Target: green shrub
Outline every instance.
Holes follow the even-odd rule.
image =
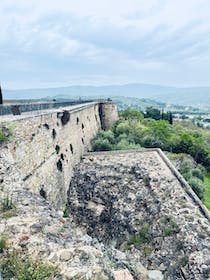
[[[92,146],[93,151],[108,151],[112,150],[112,146],[109,141],[108,139],[99,138],[97,139],[93,142],[93,148]]]
[[[130,133],[131,127],[130,123],[127,119],[126,121],[124,121],[118,124],[115,129],[116,136],[118,136],[122,134],[124,134],[128,135]]]
[[[199,178],[201,181],[204,181],[204,173],[201,169],[197,168],[195,168],[191,170],[192,176],[195,177]]]
[[[152,249],[152,248],[145,246],[143,249],[143,255],[146,257],[150,256],[153,250]]]
[[[123,139],[120,141],[115,145],[114,146],[113,148],[117,150],[123,150],[136,149],[140,149],[141,147],[140,145],[132,143],[130,143],[125,139]]]
[[[63,217],[65,218],[69,217],[69,210],[67,205],[66,205],[63,211]]]
[[[6,141],[8,139],[3,132],[1,128],[0,129],[0,143]]]
[[[204,189],[203,182],[199,179],[195,177],[192,177],[188,182],[190,186],[191,186],[193,190],[201,200],[204,198]]]
[[[99,138],[106,139],[108,140],[110,144],[114,144],[115,142],[115,138],[114,133],[110,130],[106,131],[100,130],[97,137]]]
[[[192,160],[188,159],[184,159],[182,163],[180,165],[179,170],[181,174],[185,174],[190,172],[194,167],[194,164]]]
[[[3,212],[11,210],[15,208],[15,206],[12,199],[12,198],[8,195],[0,201],[1,209]]]
[[[177,224],[173,219],[171,216],[166,216],[162,218],[161,217],[161,222],[163,225],[163,236],[166,237],[174,234],[179,232],[179,228]]]
[[[148,177],[147,175],[143,177],[143,181],[145,185],[145,186],[149,187],[150,185],[150,180],[149,175]]]
[[[125,109],[121,114],[121,117],[125,119],[126,120],[130,119],[143,120],[144,116],[143,115],[140,111],[129,108]]]
[[[4,234],[0,236],[0,253],[2,253],[6,247],[8,242],[8,238],[7,235]]]
[[[0,126],[0,143],[1,143],[8,140],[12,134],[12,131],[14,127],[13,123],[11,126],[11,124],[1,123]]]
[[[149,225],[145,223],[146,224],[143,224],[141,228],[138,232],[138,233],[130,237],[130,241],[129,239],[128,243],[129,248],[132,245],[137,248],[139,248],[146,244],[150,243],[150,242],[152,238],[150,231],[150,229]]]
[[[186,181],[188,182],[192,177],[192,173],[190,171],[182,174]]]
[[[183,256],[179,261],[180,266],[183,267],[184,267],[188,264],[189,260],[188,256]]]
[[[169,236],[173,234],[177,233],[177,225],[175,224],[170,224],[164,228],[163,235],[164,237]]]
[[[51,279],[57,275],[58,271],[57,267],[51,266],[53,265],[48,265],[43,263],[39,260],[34,260],[20,251],[13,251],[11,252],[6,254],[6,256],[2,257],[0,261],[0,266],[2,274],[3,279],[14,279],[12,278],[19,280],[44,280]]]

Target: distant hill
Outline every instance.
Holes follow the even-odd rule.
[[[25,99],[56,98],[69,98],[88,97],[99,98],[116,96],[120,96],[152,99],[159,102],[164,102],[170,104],[178,104],[188,106],[194,106],[202,108],[206,107],[210,108],[210,87],[195,87],[181,88],[144,84],[128,84],[124,85],[95,86],[73,86],[53,88],[32,89],[16,90],[3,90],[4,98],[9,99]]]

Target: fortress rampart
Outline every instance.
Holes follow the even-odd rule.
[[[155,149],[86,153],[90,149],[92,139],[100,128],[107,129],[118,118],[116,105],[112,103],[95,102],[58,109],[52,109],[27,113],[17,116],[1,116],[0,121],[5,127],[12,126],[13,135],[9,141],[0,145],[0,197],[8,192],[15,204],[15,215],[10,217],[0,212],[0,235],[8,232],[11,246],[24,245],[24,249],[31,256],[40,256],[60,268],[62,279],[78,279],[91,277],[96,280],[120,279],[125,274],[132,280],[175,279],[180,280],[185,279],[200,280],[209,279],[209,212],[193,192],[187,183],[166,157],[161,150]],[[64,205],[70,217],[63,219],[63,214]]]
[[[0,120],[7,123],[12,124],[14,135],[9,143],[3,145],[0,152],[1,153],[6,150],[5,154],[11,158],[11,164],[14,165],[26,188],[35,193],[39,193],[46,198],[57,208],[61,208],[65,204],[67,192],[75,164],[79,162],[84,152],[89,150],[92,140],[101,127],[107,129],[117,118],[117,108],[115,104],[109,103],[102,103],[92,102],[59,109],[54,109],[43,111],[40,115],[40,112],[30,112],[30,114],[24,114],[20,116],[3,116]],[[1,182],[7,176],[7,174],[1,174]],[[103,118],[99,117],[101,109],[103,112]],[[1,165],[4,160],[1,156]]]

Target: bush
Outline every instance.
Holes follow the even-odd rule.
[[[163,231],[163,236],[165,237],[178,233],[179,229],[178,230],[178,226],[174,221],[170,221],[166,226]]]
[[[110,144],[114,144],[115,142],[115,138],[114,133],[110,130],[106,131],[100,130],[97,137],[102,139],[106,139],[108,140]]]
[[[109,141],[108,139],[99,138],[95,140],[93,144],[93,148],[92,146],[93,151],[108,151],[112,150],[112,146]]]
[[[148,224],[144,223],[141,228],[137,234],[133,236],[132,236],[128,242],[128,246],[134,245],[136,248],[140,248],[142,245],[150,243],[152,236],[150,232],[150,228]]]
[[[11,210],[15,208],[15,206],[12,199],[8,194],[7,196],[0,201],[1,210],[4,212],[7,211]]]
[[[58,269],[55,267],[51,265],[47,265],[43,263],[39,260],[33,260],[22,252],[20,251],[12,251],[12,252],[5,254],[7,255],[0,259],[0,265],[3,279],[7,279],[28,280],[42,280],[53,279],[58,273]]]
[[[63,216],[64,218],[68,218],[69,216],[69,212],[68,205],[66,205],[63,211]]]
[[[192,160],[188,159],[184,159],[182,163],[180,165],[179,170],[181,174],[185,174],[190,172],[192,168],[193,169],[194,168],[194,164]]]
[[[0,129],[0,143],[1,143],[9,139],[12,134],[12,130],[14,126],[15,125],[8,125],[10,126],[3,124],[5,125],[1,124]]]
[[[125,120],[134,119],[139,120],[143,120],[144,116],[143,115],[140,111],[129,108],[128,108],[121,113],[121,118],[122,116]]]
[[[1,143],[7,140],[7,138],[3,132],[1,128],[0,131],[0,143]]]
[[[136,149],[140,149],[141,147],[140,145],[132,143],[129,143],[126,139],[122,139],[121,141],[117,143],[114,147],[114,149],[119,150],[123,150]]]
[[[143,137],[142,141],[142,145],[147,148],[151,148],[155,146],[155,140],[153,136],[151,135],[145,135],[147,136]]]
[[[206,156],[205,161],[203,164],[208,172],[210,172],[210,151],[209,154]]]
[[[173,152],[178,153],[185,153],[189,154],[189,150],[192,146],[193,140],[192,141],[192,136],[186,132],[184,132],[179,134],[179,138],[176,139],[176,143],[173,146]]]
[[[204,181],[204,172],[199,168],[195,168],[191,170],[192,176],[195,177],[199,178],[201,181]]]
[[[131,127],[129,121],[125,120],[127,121],[122,122],[117,125],[115,129],[116,133],[116,136],[118,136],[122,134],[124,134],[128,135],[130,131]]]
[[[193,190],[201,200],[203,199],[204,195],[204,188],[203,184],[201,180],[195,177],[192,177],[188,182],[190,186],[191,186]]]
[[[7,236],[3,234],[2,236],[1,234],[0,241],[0,253],[2,253],[7,246],[8,241],[8,237]]]

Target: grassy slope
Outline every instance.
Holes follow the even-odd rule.
[[[210,172],[206,174],[204,184],[205,188],[204,199],[204,203],[206,207],[210,210]]]

